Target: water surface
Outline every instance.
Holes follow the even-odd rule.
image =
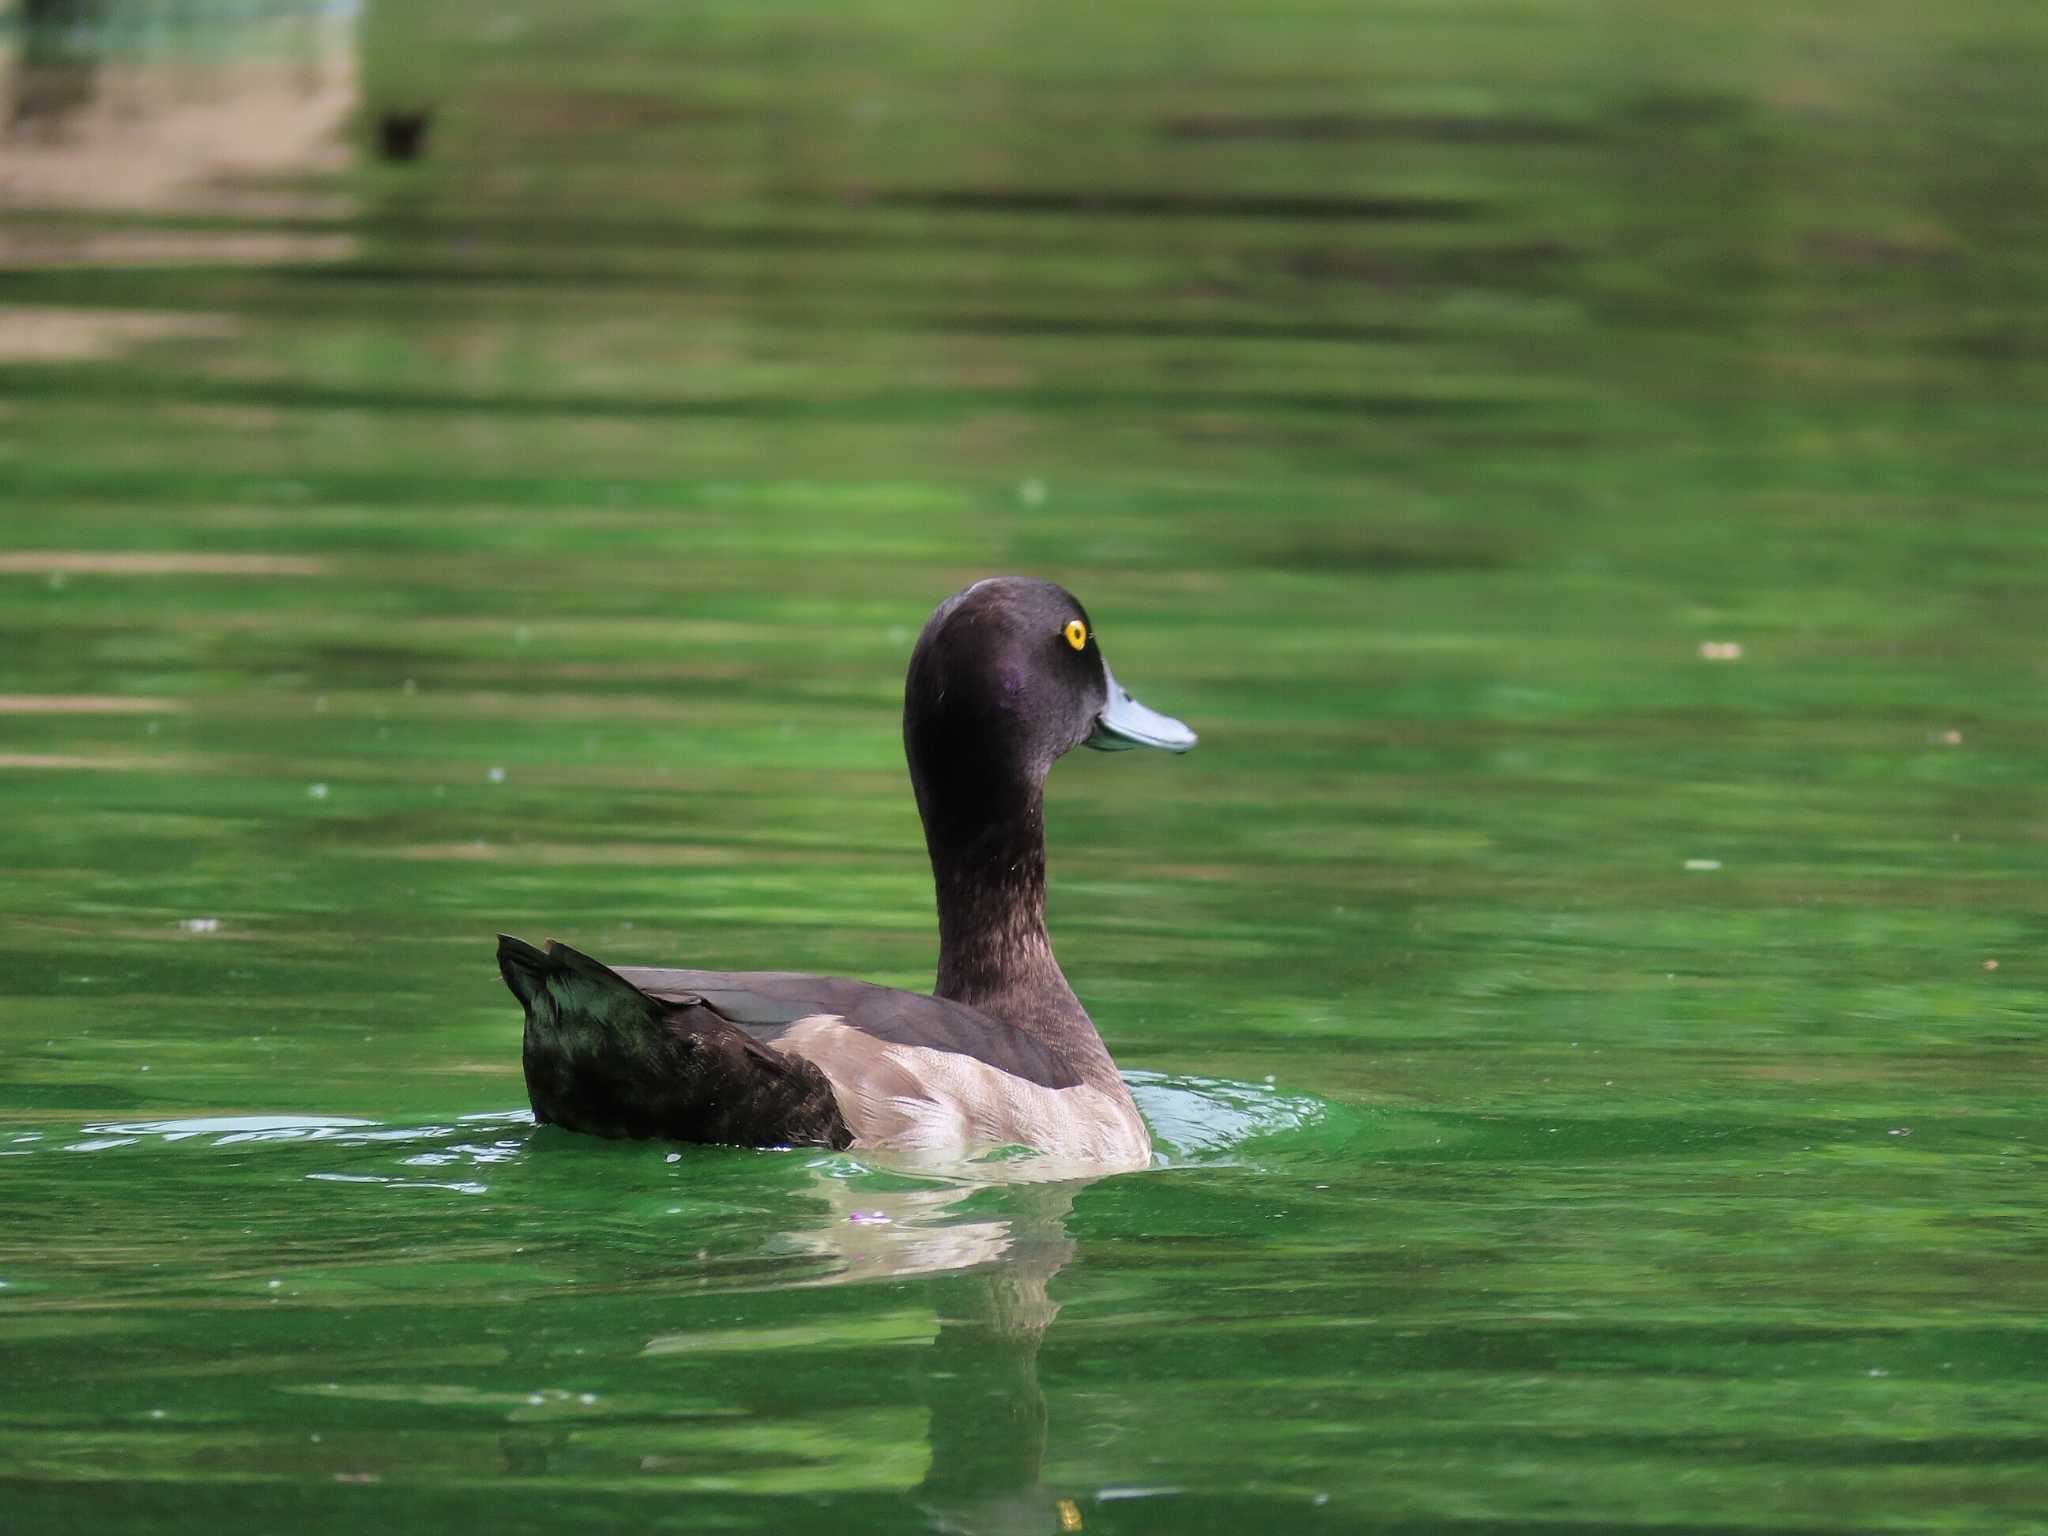
[[[252,157],[115,207],[16,178],[0,245],[0,1503],[20,1530],[1331,1530],[1947,1530],[2048,1529],[2042,822],[2048,135],[2037,106],[2048,32],[2013,7],[1366,6],[663,6],[344,7],[345,70],[298,32],[99,40],[113,60],[35,99],[119,123],[94,81],[175,80],[171,101],[304,76],[311,112],[434,107],[424,159]],[[1049,787],[1053,938],[1160,1136],[1159,1168],[1096,1180],[1006,1157],[938,1163],[598,1143],[529,1124],[492,934],[556,935],[618,962],[807,969],[929,985],[931,895],[894,718],[911,636],[940,596],[1000,569],[1050,575],[1083,595],[1121,679],[1203,734],[1190,757],[1076,755]]]

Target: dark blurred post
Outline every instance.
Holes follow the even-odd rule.
[[[22,0],[21,23],[22,39],[12,103],[13,124],[53,127],[63,116],[93,99],[99,62],[99,34],[108,0]]]

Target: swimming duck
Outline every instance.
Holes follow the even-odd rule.
[[[603,1136],[730,1144],[949,1149],[1012,1144],[1090,1162],[1137,1164],[1149,1158],[1149,1134],[1101,1038],[1056,962],[1045,928],[1044,776],[1073,747],[1188,751],[1197,738],[1184,724],[1143,706],[1119,685],[1100,652],[1091,620],[1075,597],[1051,582],[1005,577],[980,581],[942,602],[919,633],[907,672],[903,729],[908,766],[935,880],[941,948],[933,996],[830,976],[606,966],[559,942],[542,949],[501,934],[500,972],[525,1009],[523,1066],[535,1120]]]

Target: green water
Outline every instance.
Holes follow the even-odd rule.
[[[10,1531],[1160,1531],[2048,1530],[2044,699],[2048,362],[2048,25],[2020,6],[1602,4],[485,6],[373,7],[361,26],[363,100],[437,106],[426,160],[270,178],[245,204],[123,214],[14,210],[0,317],[174,316],[184,328],[98,357],[0,359],[0,1525]],[[1050,783],[1053,938],[1156,1129],[1162,1167],[1085,1184],[1033,1182],[1028,1168],[595,1143],[526,1123],[515,1006],[493,972],[492,934],[557,935],[619,962],[804,969],[929,985],[932,903],[894,719],[911,635],[940,596],[996,570],[1051,575],[1083,596],[1120,679],[1203,734],[1191,757],[1076,755]]]

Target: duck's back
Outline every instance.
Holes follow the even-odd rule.
[[[766,1145],[807,1144],[937,1148],[1019,1144],[1057,1155],[1135,1166],[1149,1159],[1150,1140],[1129,1096],[1091,1034],[1092,1053],[1055,1044],[958,1002],[845,979],[788,973],[608,967],[556,943],[543,952],[509,938],[500,942],[501,969],[527,1009],[526,1075],[537,1118],[603,1134]]]

